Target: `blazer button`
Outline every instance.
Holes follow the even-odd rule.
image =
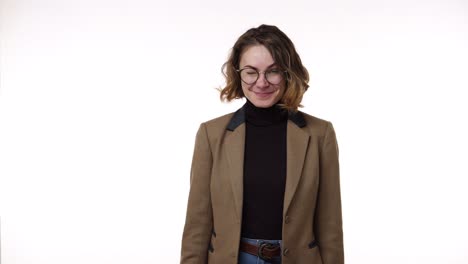
[[[289,216],[286,216],[285,219],[285,223],[287,224],[291,223],[289,222],[291,221]]]
[[[288,247],[287,249],[286,247],[283,251],[283,255],[286,256],[288,255],[289,251]]]

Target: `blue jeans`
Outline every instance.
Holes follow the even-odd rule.
[[[260,258],[260,257],[244,252],[240,251],[239,254],[238,264],[281,264],[281,256],[275,257],[273,258],[269,261],[265,261]],[[278,245],[278,244],[282,247],[282,241],[280,240],[267,240],[259,239],[241,238],[241,241],[254,245],[258,246],[263,242],[265,242]]]

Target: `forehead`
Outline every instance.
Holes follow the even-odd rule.
[[[268,67],[275,63],[275,62],[271,54],[265,46],[261,45],[253,45],[255,46],[250,46],[248,47],[242,52],[239,63],[241,68],[247,65],[255,67],[260,69]]]

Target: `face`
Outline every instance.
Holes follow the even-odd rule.
[[[239,65],[240,69],[247,68],[255,69],[261,72],[256,82],[250,85],[242,82],[242,90],[247,99],[257,107],[266,108],[270,107],[277,103],[283,96],[285,88],[285,77],[277,84],[270,84],[265,77],[264,71],[277,69],[280,70],[278,65],[276,65],[270,53],[266,47],[262,45],[254,45],[246,48],[241,56]]]

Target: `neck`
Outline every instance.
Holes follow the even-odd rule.
[[[272,106],[267,108],[263,108],[257,107],[251,102],[248,99],[245,105],[246,113],[246,121],[252,124],[259,126],[266,126],[286,121],[287,119],[287,110],[280,108],[278,104]]]

